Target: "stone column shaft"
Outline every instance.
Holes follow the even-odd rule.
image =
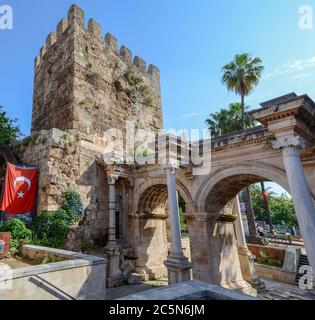
[[[110,183],[112,184],[108,184],[109,189],[108,202],[109,217],[108,226],[108,239],[109,243],[114,244],[116,244],[116,196],[115,183]]]
[[[108,211],[109,215],[108,226],[108,242],[104,252],[108,255],[107,282],[107,287],[111,288],[122,285],[123,281],[123,277],[122,273],[120,269],[120,249],[116,241],[116,186],[115,184],[118,177],[117,175],[107,173],[108,183]]]
[[[181,240],[181,236],[179,216],[178,198],[178,194],[176,188],[176,176],[174,171],[173,173],[169,167],[166,171],[167,176],[168,194],[169,206],[171,222],[171,227],[172,249],[172,256],[183,256],[183,252]]]
[[[166,171],[167,179],[168,195],[170,215],[171,230],[172,246],[172,250],[171,254],[164,263],[168,270],[168,280],[170,285],[173,284],[188,281],[191,279],[190,271],[191,269],[191,265],[188,260],[184,255],[182,247],[180,225],[179,216],[178,195],[176,185],[176,169],[179,167],[175,164],[173,165],[165,166],[164,168]]]
[[[257,276],[254,263],[255,258],[252,254],[248,248],[245,235],[244,228],[242,221],[242,217],[240,203],[238,195],[233,203],[233,210],[237,215],[237,219],[235,223],[236,234],[237,238],[238,246],[238,250],[241,268],[243,277],[247,281],[259,292],[265,290],[265,285],[263,281]]]
[[[312,268],[315,272],[315,210],[310,190],[307,183],[304,172],[300,156],[299,147],[289,146],[282,149],[283,159],[292,196],[299,225],[303,238],[309,261]]]
[[[234,208],[233,208],[235,213],[237,213],[236,228],[237,239],[239,247],[246,248],[247,248],[247,246],[245,234],[243,225],[242,218],[240,203],[239,196],[237,196],[233,204]]]

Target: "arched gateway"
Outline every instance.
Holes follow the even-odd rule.
[[[36,165],[40,168],[38,210],[54,210],[60,205],[61,195],[66,185],[71,184],[79,191],[86,209],[87,216],[78,240],[89,240],[108,239],[106,249],[108,256],[108,286],[120,285],[126,272],[123,268],[127,263],[132,270],[157,276],[168,272],[170,282],[183,281],[190,277],[191,266],[194,278],[249,292],[252,286],[243,279],[255,284],[256,280],[253,271],[250,277],[244,273],[246,263],[240,250],[241,236],[236,217],[221,210],[246,186],[257,181],[275,181],[291,193],[311,266],[315,269],[315,211],[314,207],[315,185],[315,104],[307,95],[299,96],[292,94],[266,102],[252,114],[263,126],[191,145],[181,142],[179,146],[176,138],[170,137],[167,143],[158,140],[155,146],[168,152],[170,160],[161,164],[150,157],[146,157],[147,165],[135,165],[129,161],[130,155],[134,155],[134,148],[120,148],[135,135],[130,128],[130,120],[136,130],[145,130],[143,139],[158,135],[163,128],[162,105],[159,69],[153,65],[146,67],[146,62],[138,56],[133,59],[131,51],[124,46],[118,48],[117,39],[108,32],[103,40],[101,26],[91,18],[86,29],[83,10],[73,4],[66,17],[60,21],[55,32],[50,34],[35,60],[32,135],[20,155],[24,163]],[[178,219],[177,190],[186,203],[186,217],[188,224],[192,255],[190,264],[183,254]],[[184,165],[180,160],[190,155],[190,150],[203,147],[202,166],[196,167],[186,160]],[[179,157],[169,150],[181,150],[185,156]],[[115,152],[116,156],[104,159],[104,154]]]

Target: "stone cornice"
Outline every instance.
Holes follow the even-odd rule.
[[[297,115],[299,112],[299,107],[295,107],[291,109],[285,110],[278,112],[278,110],[279,106],[271,106],[273,107],[269,107],[268,109],[270,113],[264,117],[259,118],[259,121],[264,124],[266,124],[269,122],[275,121],[283,118]]]
[[[146,219],[161,220],[165,220],[170,216],[166,214],[157,214],[147,213],[143,212],[145,213],[129,214],[130,219],[131,218],[138,219]]]
[[[232,142],[227,142],[229,143],[225,145],[213,146],[212,147],[211,151],[214,152],[226,151],[227,150],[236,149],[245,146],[259,144],[263,144],[273,139],[273,135],[271,134],[269,134],[262,137],[250,139],[250,140],[245,139],[247,140]]]
[[[237,217],[232,215],[226,215],[222,214],[224,215],[219,215],[217,220],[215,221],[218,222],[232,222],[236,221]]]

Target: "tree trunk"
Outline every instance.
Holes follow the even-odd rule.
[[[264,207],[265,215],[267,219],[270,228],[270,232],[273,234],[275,234],[274,230],[274,226],[273,224],[271,215],[269,207],[269,203],[268,199],[265,195],[266,191],[264,183],[265,182],[261,182],[261,188],[264,201]]]
[[[252,201],[250,192],[250,188],[249,186],[245,188],[243,192],[245,205],[246,211],[247,221],[248,219],[249,235],[252,236],[258,236],[255,219]]]
[[[242,126],[243,130],[246,130],[245,112],[245,99],[244,95],[241,95],[241,99],[242,113]]]

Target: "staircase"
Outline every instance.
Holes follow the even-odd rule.
[[[299,282],[300,278],[305,274],[300,274],[299,271],[301,266],[310,266],[307,256],[308,255],[301,254],[299,260],[297,271],[296,278],[296,285],[299,285]]]

